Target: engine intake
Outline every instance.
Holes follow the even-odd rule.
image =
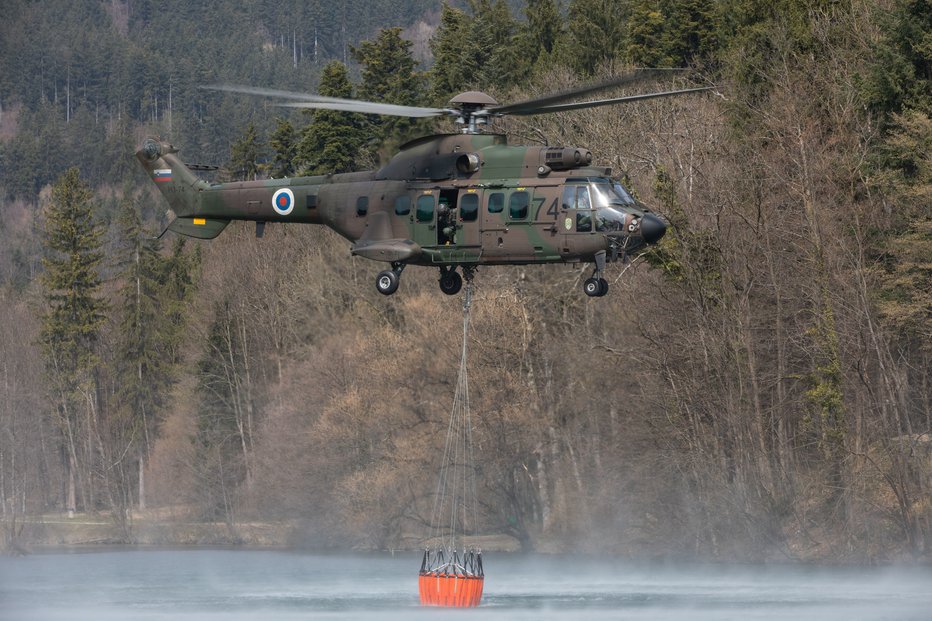
[[[592,155],[589,150],[572,147],[547,147],[542,150],[543,160],[542,164],[553,170],[564,170],[581,167],[590,165],[592,161]]]

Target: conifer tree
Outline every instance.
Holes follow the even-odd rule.
[[[562,33],[563,21],[558,7],[555,0],[528,0],[525,10],[530,51],[535,61],[543,55],[552,55],[555,46]]]
[[[234,177],[244,180],[256,180],[259,170],[259,145],[256,127],[253,123],[249,123],[243,136],[231,146],[231,158],[228,168]]]
[[[302,174],[320,174],[349,172],[353,169],[365,141],[364,118],[358,114],[332,110],[317,110],[312,113],[312,120],[305,128],[297,148],[298,167]],[[322,70],[318,92],[324,96],[343,98],[352,98],[353,91],[345,65],[338,61],[331,61]]]
[[[603,64],[617,58],[625,43],[625,26],[628,16],[627,3],[623,0],[572,0],[569,5],[566,35],[562,38],[558,55],[561,61],[582,74],[591,75]]]
[[[382,29],[374,41],[363,41],[358,48],[351,48],[352,57],[362,66],[362,83],[357,94],[360,99],[371,101],[414,106],[420,103],[423,85],[423,78],[416,70],[417,63],[412,56],[412,43],[401,37],[401,27]],[[374,117],[371,121],[371,127],[382,139],[407,130],[413,125],[413,120],[401,117]]]
[[[434,64],[429,73],[430,89],[430,98],[435,104],[444,103],[453,95],[464,90],[477,80],[480,66],[480,52],[477,42],[473,36],[473,20],[463,11],[444,3],[441,14],[440,24],[429,45],[434,59]]]
[[[625,59],[637,67],[668,67],[676,63],[666,45],[668,36],[666,32],[667,24],[667,19],[661,9],[660,3],[655,0],[633,0],[630,4],[630,12],[625,49]]]
[[[92,407],[96,369],[99,362],[96,349],[100,327],[103,321],[104,304],[98,297],[100,282],[98,267],[103,257],[101,250],[102,229],[94,222],[91,205],[92,193],[83,181],[77,168],[71,168],[64,173],[52,188],[52,199],[46,217],[44,242],[46,254],[42,262],[45,270],[41,278],[45,290],[46,312],[43,317],[40,338],[62,438],[66,481],[66,509],[72,516],[77,507],[77,487],[81,487],[78,457],[80,422],[86,419],[80,410]]]
[[[158,425],[158,418],[168,399],[167,393],[172,381],[173,362],[168,345],[172,330],[164,315],[167,263],[160,254],[161,243],[146,232],[142,224],[137,204],[128,196],[121,204],[120,219],[123,271],[122,276],[123,284],[119,292],[120,306],[120,336],[116,350],[115,371],[121,425],[114,426],[125,432],[122,445],[135,448],[137,459],[137,498],[139,509],[145,509],[145,467]],[[128,490],[123,497],[128,509],[130,496]],[[129,490],[132,481],[125,481],[124,489]]]
[[[507,89],[524,80],[528,74],[534,58],[529,52],[525,37],[520,36],[518,25],[505,0],[476,0],[473,5],[474,14],[472,38],[480,43],[479,70],[478,76],[480,88],[496,87],[503,89]]]
[[[289,120],[282,118],[276,118],[277,126],[270,138],[269,144],[273,151],[271,162],[265,167],[270,177],[276,179],[293,177],[296,169],[294,164],[297,148],[297,137],[294,127]]]

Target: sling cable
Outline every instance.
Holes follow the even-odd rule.
[[[475,466],[469,403],[467,360],[467,341],[472,290],[472,271],[466,273],[466,287],[463,305],[463,335],[461,360],[432,513],[430,534],[419,572],[419,592],[421,605],[453,607],[474,607],[479,605],[482,595],[484,578],[481,551],[477,546],[466,547],[464,535],[478,531],[478,519]]]

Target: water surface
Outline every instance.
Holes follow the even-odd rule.
[[[582,557],[518,556],[491,553],[484,555],[486,579],[482,606],[469,611],[420,608],[418,601],[416,573],[420,563],[419,554],[373,555],[321,555],[279,551],[186,549],[182,550],[111,550],[31,555],[20,558],[0,557],[0,621],[166,620],[205,621],[356,619],[378,615],[379,620],[456,619],[494,620],[605,619],[740,619],[847,620],[851,619],[932,620],[932,569],[927,567],[869,568],[832,568],[678,564],[643,564]]]

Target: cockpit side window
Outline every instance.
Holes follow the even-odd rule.
[[[576,228],[577,232],[591,232],[592,228],[592,216],[589,192],[589,188],[585,186],[578,186],[576,189],[576,205],[577,209],[576,216]]]
[[[562,209],[566,210],[575,208],[576,202],[576,186],[569,185],[563,188],[562,197]]]

